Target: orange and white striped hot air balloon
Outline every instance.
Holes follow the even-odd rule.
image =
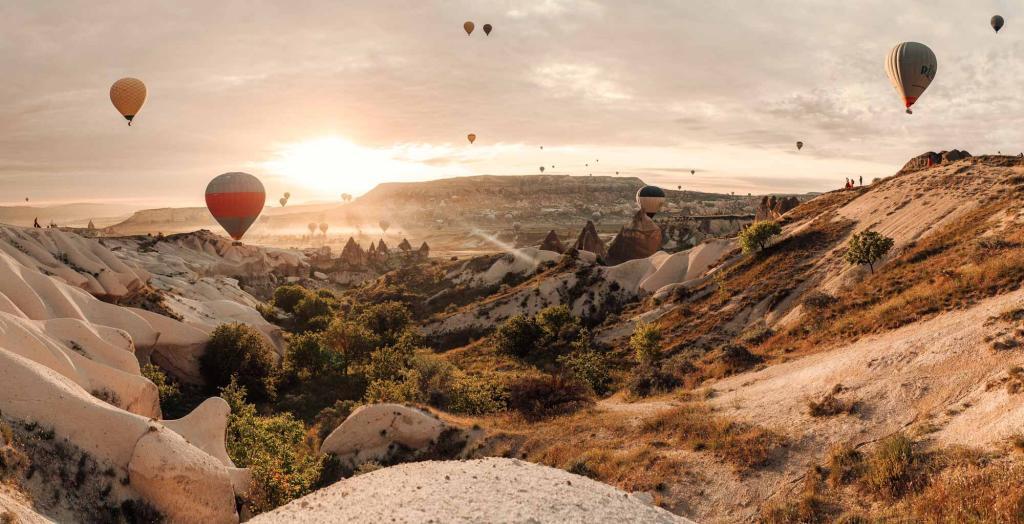
[[[130,126],[134,118],[141,109],[146,99],[147,93],[147,89],[145,85],[141,80],[135,78],[128,77],[117,80],[111,87],[109,95],[114,106],[125,118]]]
[[[217,176],[209,184],[206,190],[205,197],[208,208],[215,219],[234,240],[239,241],[247,230],[255,221],[262,211],[265,203],[265,191],[263,185],[255,176],[240,172],[232,172]]]

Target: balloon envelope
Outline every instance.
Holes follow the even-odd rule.
[[[473,133],[471,133],[467,135],[467,138],[468,140],[471,144],[475,142],[476,138],[476,135]]]
[[[146,99],[147,91],[145,84],[141,80],[134,78],[126,77],[118,80],[111,86],[109,94],[111,101],[120,114],[128,121],[130,126],[132,121],[141,109]]]
[[[475,24],[471,21],[466,21],[463,25],[463,27],[467,35],[471,35],[475,27]]]
[[[1004,26],[1004,21],[1003,17],[999,15],[996,15],[991,18],[990,23],[997,34],[1002,27]]]
[[[665,199],[665,193],[661,188],[654,186],[645,186],[638,191],[636,195],[636,200],[641,209],[648,217],[652,217],[661,209]]]
[[[492,29],[492,25],[490,24],[485,24],[483,27],[483,29],[486,35],[488,35],[491,33]]]
[[[232,172],[220,175],[214,178],[207,187],[205,197],[208,209],[217,221],[234,240],[240,240],[244,234],[260,214],[265,203],[265,192],[262,183],[252,175],[240,172]]]
[[[544,166],[540,166],[539,169],[542,174],[545,170],[545,167]]]
[[[289,199],[291,195],[290,196],[290,192],[285,192],[283,195],[285,199]]]
[[[797,149],[800,150],[802,149],[803,145],[804,145],[802,141],[797,141],[796,144]]]
[[[279,204],[280,202],[281,207],[285,207],[285,206],[287,202],[287,198],[282,197],[282,198],[279,199]]]
[[[891,49],[886,60],[886,71],[894,87],[904,102],[907,113],[911,113],[910,107],[916,102],[935,77],[937,70],[937,60],[932,50],[923,44],[915,42],[902,42]]]
[[[390,222],[386,220],[380,220],[378,224],[380,228],[385,233],[390,226]]]

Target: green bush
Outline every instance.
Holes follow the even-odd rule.
[[[494,348],[499,352],[524,359],[534,351],[541,336],[540,328],[533,320],[521,314],[517,314],[506,320],[495,332],[491,338]]]
[[[322,296],[310,294],[300,300],[294,307],[294,318],[295,328],[300,331],[314,331],[326,329],[333,314],[333,309],[337,303],[332,299],[326,298]]]
[[[661,359],[661,351],[660,347],[662,336],[660,329],[657,325],[650,323],[640,323],[636,328],[629,340],[629,347],[633,351],[638,363],[650,365]]]
[[[390,345],[395,344],[411,325],[412,316],[407,306],[401,302],[393,301],[384,302],[364,307],[358,317],[358,322],[381,338],[382,345]]]
[[[312,294],[306,289],[297,285],[284,285],[275,289],[273,298],[273,302],[275,306],[289,313],[294,313],[296,305],[303,299]]]
[[[239,384],[251,392],[254,398],[261,401],[269,399],[274,394],[275,370],[275,362],[274,351],[261,333],[247,325],[239,323],[219,325],[213,332],[200,359],[200,371],[209,387],[222,387],[228,385],[234,376],[238,377]]]
[[[773,221],[759,221],[753,223],[741,231],[739,237],[740,244],[744,253],[754,253],[762,250],[766,248],[772,237],[780,234],[782,230],[780,225]]]
[[[869,265],[870,270],[873,274],[873,267],[875,263],[885,256],[894,244],[894,240],[874,231],[869,230],[852,235],[848,243],[848,248],[844,257],[847,262],[854,265],[863,264]]]
[[[558,362],[569,376],[589,386],[593,392],[601,396],[608,392],[612,381],[608,359],[606,355],[590,349],[583,351],[575,351],[559,358]]]
[[[334,352],[326,345],[323,334],[318,332],[294,334],[288,341],[286,349],[286,365],[289,372],[294,374],[299,378],[308,378],[312,376],[339,371],[344,371],[344,366],[340,356]]]
[[[912,486],[914,465],[916,460],[913,441],[901,434],[895,434],[878,443],[867,459],[864,472],[863,481],[871,491],[888,498],[896,498],[909,491]]]
[[[403,371],[411,368],[411,362],[414,355],[413,348],[407,345],[383,346],[372,353],[368,364],[364,372],[371,382],[379,380],[397,380],[401,378]]]
[[[226,434],[226,447],[230,457],[237,467],[250,468],[253,478],[251,488],[247,496],[247,504],[252,512],[256,514],[278,507],[313,491],[321,475],[324,459],[306,444],[306,428],[288,413],[272,416],[261,416],[257,414],[255,406],[246,402],[246,390],[237,381],[233,381],[221,390],[221,395],[231,407]]]
[[[420,389],[421,378],[418,371],[414,369],[403,369],[397,378],[391,379],[380,379],[372,381],[368,387],[364,399],[365,403],[424,403],[426,399],[424,392]]]
[[[165,418],[170,418],[166,416],[172,413],[176,414],[181,412],[183,401],[182,393],[178,384],[172,380],[157,366],[153,364],[147,364],[141,368],[142,375],[156,385],[158,390],[158,394],[161,410]]]
[[[317,429],[317,433],[320,443],[330,435],[360,404],[359,402],[350,400],[339,400],[334,403],[334,405],[324,408],[315,416],[314,423]]]
[[[676,374],[652,363],[646,363],[638,366],[630,376],[627,386],[630,392],[634,395],[642,397],[649,396],[653,394],[671,391],[680,386],[681,382]]]
[[[346,371],[352,366],[366,362],[374,350],[381,346],[382,342],[380,337],[359,323],[341,318],[335,318],[323,334],[324,343],[335,355],[336,361],[342,371]]]

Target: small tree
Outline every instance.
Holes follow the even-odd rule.
[[[764,250],[770,242],[771,238],[781,233],[781,226],[777,223],[773,221],[759,221],[753,223],[742,231],[739,236],[739,240],[744,253],[753,253]]]
[[[884,257],[894,244],[894,240],[879,233],[874,231],[869,230],[863,232],[854,234],[850,239],[848,243],[848,249],[845,255],[846,261],[851,264],[865,264],[869,265],[870,270],[873,274],[873,265],[879,260]]]
[[[380,337],[362,325],[339,317],[333,320],[323,335],[323,343],[335,353],[332,362],[336,363],[339,370],[346,372],[349,366],[367,361],[374,350],[381,346]]]
[[[299,302],[311,294],[307,289],[297,285],[284,285],[275,289],[273,301],[274,305],[291,314]]]
[[[492,341],[496,350],[501,353],[523,358],[533,352],[541,336],[541,330],[534,320],[520,313],[511,317],[496,330],[492,337]]]
[[[635,331],[629,341],[629,346],[634,352],[638,361],[642,364],[652,364],[660,359],[660,344],[662,336],[660,329],[654,324],[650,323],[643,323],[638,325]]]
[[[239,323],[219,325],[213,332],[200,359],[200,371],[209,386],[220,387],[228,385],[236,375],[238,383],[252,393],[254,399],[261,401],[268,399],[274,392],[274,373],[276,368],[274,351],[261,333],[250,326]]]

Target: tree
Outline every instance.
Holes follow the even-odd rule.
[[[350,365],[364,362],[369,359],[372,352],[382,345],[381,338],[362,325],[358,323],[339,317],[333,320],[323,335],[324,344],[333,351],[336,356],[334,360],[342,371],[346,372]]]
[[[413,321],[411,313],[406,305],[397,301],[386,301],[381,303],[371,305],[362,310],[359,316],[360,323],[381,338],[382,345],[392,345],[396,343]]]
[[[772,237],[781,233],[781,226],[777,223],[773,221],[759,221],[753,223],[742,231],[739,236],[740,243],[744,253],[753,253],[764,250],[767,246]]]
[[[894,240],[874,231],[868,230],[853,235],[848,242],[848,249],[845,255],[846,261],[851,264],[865,264],[869,265],[870,270],[873,274],[873,265],[887,254],[894,244]]]
[[[274,392],[274,372],[276,367],[274,351],[261,333],[250,326],[239,323],[219,325],[213,332],[200,359],[200,372],[210,387],[220,387],[228,385],[234,375],[240,385],[250,391],[257,400],[267,400]]]
[[[297,304],[303,299],[311,294],[307,289],[297,285],[284,285],[275,289],[273,301],[274,305],[289,313],[293,313]]]
[[[512,316],[496,330],[492,337],[493,344],[498,352],[518,357],[524,358],[533,352],[541,336],[540,328],[533,319],[521,314]]]
[[[636,328],[629,341],[629,346],[634,352],[638,361],[642,364],[652,364],[660,358],[660,344],[662,336],[660,329],[654,324],[650,323],[641,323]]]

